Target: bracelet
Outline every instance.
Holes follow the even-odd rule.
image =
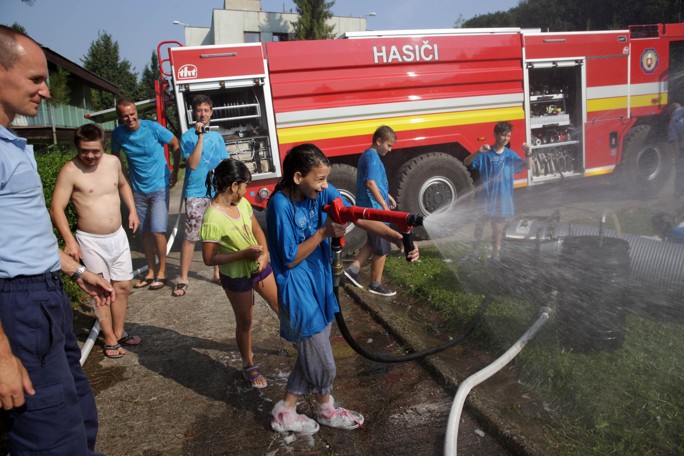
[[[85,266],[81,266],[72,274],[71,279],[74,281],[78,280],[86,271],[87,270]]]

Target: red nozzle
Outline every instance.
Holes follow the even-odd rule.
[[[415,226],[421,226],[423,221],[423,217],[417,214],[413,214],[405,212],[367,208],[352,206],[345,206],[340,198],[336,198],[332,204],[323,206],[323,210],[332,218],[334,222],[341,224],[348,223],[353,223],[359,220],[371,220],[395,224],[403,232],[408,232]]]

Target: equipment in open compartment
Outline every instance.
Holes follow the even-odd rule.
[[[228,155],[245,163],[252,174],[272,173],[275,169],[273,155],[268,133],[268,122],[263,108],[263,93],[258,85],[250,87],[225,87],[218,90],[207,91],[202,93],[212,98],[213,112],[209,127],[214,131],[218,131],[223,137]],[[189,125],[194,123],[190,97],[186,104],[186,113]]]
[[[581,77],[580,66],[570,61],[558,67],[558,62],[543,62],[528,68],[529,76],[530,142],[532,147],[531,162],[531,181],[557,178],[583,172],[582,143],[580,85]]]

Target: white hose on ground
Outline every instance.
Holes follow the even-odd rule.
[[[534,324],[525,332],[517,342],[513,345],[500,357],[486,367],[467,378],[460,384],[454,399],[448,420],[444,450],[444,456],[453,456],[457,454],[457,436],[461,413],[467,396],[473,388],[489,378],[500,370],[516,356],[534,336],[549,318],[551,310],[549,307],[542,307],[541,314]]]
[[[101,329],[98,321],[96,320],[85,343],[81,349],[80,365],[83,366],[93,347]],[[178,212],[178,217],[167,242],[166,254],[169,254],[175,240],[177,234],[182,212],[184,201],[181,197]],[[134,278],[135,277],[148,270],[148,266],[146,265],[132,272]]]

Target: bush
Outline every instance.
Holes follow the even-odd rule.
[[[43,187],[45,199],[48,210],[51,202],[56,180],[59,172],[64,164],[76,154],[65,145],[61,145],[41,152],[36,152],[35,156]],[[70,280],[64,280],[65,285],[65,289],[73,305],[82,303],[88,299],[87,294],[80,289],[75,283]],[[65,211],[72,232],[76,229],[77,223],[77,216],[73,207],[70,203]],[[58,240],[60,248],[64,248],[64,242],[53,224],[53,231]]]

